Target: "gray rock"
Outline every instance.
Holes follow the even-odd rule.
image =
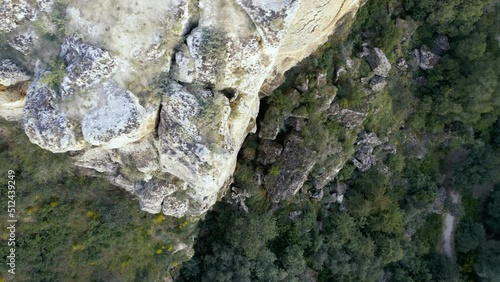
[[[299,74],[295,82],[295,85],[296,89],[302,93],[303,93],[309,90],[309,77],[306,75],[302,73],[300,74]]]
[[[333,103],[328,110],[328,113],[331,119],[336,120],[344,125],[345,127],[349,129],[362,125],[366,118],[367,118],[367,114],[365,113],[347,109],[341,109],[338,103]]]
[[[391,69],[391,65],[389,61],[381,49],[377,48],[373,48],[370,53],[366,58],[367,61],[375,74],[382,77],[388,77],[390,69]]]
[[[326,85],[328,81],[328,77],[327,79],[328,72],[325,70],[318,72],[317,75],[316,83],[316,87],[320,88],[326,86]]]
[[[168,216],[172,216],[178,218],[185,216],[187,211],[188,211],[189,206],[189,202],[186,198],[186,200],[181,200],[170,196],[165,198],[163,202],[162,209],[163,213]]]
[[[357,140],[356,144],[361,145],[369,145],[374,147],[378,146],[382,144],[382,142],[377,136],[374,132],[369,133],[365,131],[361,133]]]
[[[122,160],[122,166],[128,166],[132,169],[144,174],[145,181],[151,179],[154,174],[159,171],[160,165],[159,167],[158,141],[154,138],[153,134],[148,136],[141,139],[140,141],[128,144],[112,151],[116,151],[119,159]]]
[[[284,150],[276,163],[279,172],[268,173],[265,178],[264,183],[272,201],[276,203],[282,200],[288,199],[297,193],[300,188],[302,187],[314,165],[316,162],[315,153],[306,147],[303,140],[299,137],[293,134],[287,137]]]
[[[32,83],[28,90],[27,98],[24,110],[24,130],[31,142],[36,144],[45,149],[54,152],[64,152],[68,151],[81,150],[84,144],[81,140],[78,140],[74,131],[74,126],[70,121],[67,115],[61,111],[55,102],[57,93],[41,81],[42,74],[38,76]]]
[[[338,203],[343,204],[344,198],[344,194],[338,195],[340,194],[337,194],[337,198],[336,200]],[[340,211],[345,210],[345,208],[341,208],[344,206],[342,205],[341,206],[341,207],[338,207],[342,210]]]
[[[93,148],[87,151],[86,151],[80,156],[76,158],[75,165],[80,167],[92,169],[98,172],[107,174],[114,175],[118,174],[119,164],[113,161],[108,151],[104,149],[100,148]]]
[[[347,70],[345,66],[341,66],[337,68],[336,72],[335,81],[337,81],[343,76],[346,74],[347,74]]]
[[[320,90],[318,90],[315,94],[315,98],[319,100],[320,107],[319,107],[318,111],[323,112],[329,109],[332,103],[336,96],[338,89],[334,86],[327,86],[329,87],[324,87]]]
[[[81,126],[84,139],[89,143],[96,146],[102,146],[108,148],[118,148],[141,139],[150,132],[151,127],[154,127],[156,112],[148,112],[140,105],[139,100],[134,94],[127,90],[118,88],[114,83],[108,82],[103,84],[101,97],[107,97],[102,106],[96,108],[86,113],[82,119]]]
[[[172,67],[172,77],[176,80],[187,83],[192,83],[195,78],[196,71],[194,59],[192,57],[187,46],[185,45],[181,45],[180,50],[175,53],[175,63]]]
[[[250,198],[250,194],[245,190],[237,187],[232,187],[231,190],[231,195],[227,202],[233,205],[237,205],[246,213],[250,212],[249,211],[249,210],[245,203],[246,199]]]
[[[262,139],[259,145],[259,153],[258,162],[262,163],[263,165],[267,165],[275,162],[283,150],[283,147],[279,144],[273,141]]]
[[[224,95],[217,93],[211,96],[202,96],[205,91],[191,92],[185,87],[174,81],[171,81],[162,97],[162,106],[160,114],[160,123],[158,127],[160,162],[162,172],[171,174],[185,181],[191,187],[188,191],[190,206],[189,215],[202,213],[215,203],[218,193],[226,183],[235,165],[235,143],[228,124],[229,117],[231,110],[228,99]],[[245,128],[249,125],[245,122]]]
[[[0,116],[9,121],[13,121],[20,122],[23,120],[23,108],[25,104],[26,98],[26,93],[29,83],[27,82],[21,82],[9,87],[1,86],[0,84]]]
[[[298,132],[301,131],[305,124],[305,122],[303,118],[294,117],[290,117],[285,120],[285,126],[293,128],[294,130]]]
[[[237,0],[236,2],[247,12],[253,23],[259,31],[263,38],[263,41],[268,45],[274,47],[278,47],[282,41],[285,35],[283,31],[283,26],[289,16],[294,14],[300,5],[299,3],[290,1],[280,2],[252,1]],[[277,23],[283,23],[281,24],[275,24]]]
[[[236,165],[238,151],[248,132],[254,129],[259,109],[259,91],[264,84],[278,86],[273,82],[326,41],[342,16],[356,11],[359,5],[345,5],[323,0],[299,1],[225,1],[203,0],[193,6],[191,1],[168,1],[162,5],[149,1],[114,1],[66,1],[53,9],[54,0],[4,0],[0,7],[0,32],[7,43],[25,54],[26,66],[38,61],[35,72],[40,75],[30,87],[24,111],[24,126],[31,141],[53,152],[80,150],[85,159],[75,161],[137,196],[139,192],[146,193],[145,183],[175,176],[182,179],[188,189],[169,195],[162,205],[166,214],[198,216],[206,212],[227,189]],[[142,206],[147,210],[157,212],[160,198],[155,192],[144,194]],[[325,71],[309,78],[308,89],[325,86]],[[284,121],[279,119],[271,129],[270,139],[274,139]],[[228,89],[234,90],[234,97],[228,100],[221,92]],[[117,90],[109,92],[105,82],[110,82]],[[31,30],[38,34],[39,41],[27,34]],[[56,40],[41,37],[42,33],[52,35]],[[19,98],[16,105],[23,105],[24,101]],[[54,55],[61,48],[60,59]],[[94,149],[93,153],[101,155],[84,154]],[[62,38],[63,46],[56,46]]]
[[[408,65],[405,58],[399,58],[396,62],[396,68],[400,71],[406,71],[408,69]]]
[[[171,183],[167,183],[163,181],[150,181],[143,184],[143,188],[138,192],[140,209],[147,212],[155,214],[162,212],[162,206],[164,198],[176,192],[179,188]]]
[[[296,211],[290,212],[288,216],[288,218],[292,221],[296,221],[301,215],[302,217],[303,211],[299,210],[298,210]]]
[[[337,194],[335,193],[331,194],[330,194],[324,203],[324,208],[329,209],[332,205],[333,204],[337,202]]]
[[[348,186],[347,184],[343,182],[340,182],[336,184],[334,188],[334,192],[335,190],[337,195],[341,195],[345,194],[348,188]]]
[[[374,165],[375,165],[377,160],[375,156],[374,154],[373,156],[373,147],[366,145],[362,145],[364,146],[359,146],[356,153],[354,158],[353,161],[354,166],[356,167],[363,172],[366,171]]]
[[[272,107],[267,110],[265,114],[264,119],[261,123],[261,127],[259,133],[259,138],[271,140],[275,140],[277,136],[280,131],[281,127],[283,121],[281,120],[282,116],[280,111],[278,108]]]
[[[63,97],[71,96],[74,92],[74,87],[86,88],[93,85],[106,78],[110,77],[113,72],[116,71],[117,67],[115,62],[111,57],[108,52],[100,48],[83,43],[82,40],[77,37],[67,37],[64,41],[61,47],[61,51],[60,56],[69,64],[66,68],[66,75],[61,86],[61,92]]]
[[[24,33],[18,35],[13,38],[12,40],[8,41],[9,45],[12,46],[12,47],[25,55],[29,54],[34,45],[38,40],[38,35],[32,30],[31,30]]]
[[[143,187],[139,184],[130,180],[126,177],[120,174],[116,176],[110,176],[106,178],[113,184],[123,189],[132,194],[137,194],[135,193]]]
[[[426,70],[432,69],[433,67],[439,63],[440,57],[432,52],[426,45],[423,45],[419,50],[415,50],[414,52],[417,62],[421,69]]]
[[[29,80],[31,78],[29,75],[13,62],[10,60],[6,59],[0,61],[0,85],[7,86],[15,85],[15,84]]]
[[[370,81],[370,88],[375,92],[379,92],[383,90],[386,87],[387,83],[386,79],[380,76],[374,76]]]
[[[418,27],[418,22],[410,18],[406,19],[405,19],[398,18],[397,20],[396,18],[396,25],[403,33],[402,43],[408,42],[416,31]]]
[[[359,112],[347,109],[342,109],[340,112],[338,120],[341,123],[347,128],[350,129],[356,127],[361,126],[366,119],[367,118],[367,114],[362,112]]]
[[[362,51],[357,54],[358,57],[360,58],[364,58],[370,55],[371,52],[370,47],[370,43],[367,41],[366,41],[362,43]]]
[[[312,176],[312,180],[313,186],[316,190],[323,189],[325,186],[333,181],[343,167],[350,156],[345,155],[344,150],[341,145],[337,143],[329,148],[326,156],[323,156],[324,161],[320,164],[321,168],[321,172],[314,173]]]
[[[311,199],[321,201],[324,195],[324,193],[323,189],[318,189],[312,192],[310,197]]]
[[[447,36],[443,34],[439,34],[434,41],[433,52],[439,55],[441,55],[443,54],[450,49],[450,44]]]
[[[20,0],[4,0],[0,6],[0,32],[8,33],[12,31],[22,24],[25,21],[31,21],[35,20],[37,15],[37,11],[26,1]]]
[[[382,141],[377,137],[375,133],[362,132],[359,137],[357,143],[357,149],[355,155],[353,159],[353,163],[355,167],[364,172],[376,164],[377,159],[373,152],[374,152],[374,148],[382,144]]]
[[[397,152],[397,146],[395,144],[391,144],[387,143],[383,146],[384,153],[385,152],[389,154],[396,154]]]

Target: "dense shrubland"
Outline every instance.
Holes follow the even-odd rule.
[[[168,218],[162,215],[153,215],[140,211],[136,201],[124,190],[112,186],[103,179],[79,176],[67,154],[54,154],[30,143],[20,130],[8,129],[2,124],[0,128],[1,133],[0,154],[0,169],[4,174],[5,185],[2,185],[2,195],[7,195],[7,170],[16,171],[16,218],[18,218],[16,244],[16,281],[158,281],[170,276],[175,267],[188,258],[185,251],[176,252],[178,243],[184,242],[188,244],[192,237],[196,225],[182,219]],[[1,232],[3,237],[0,249],[3,258],[7,257],[8,247],[6,242],[7,228]],[[1,273],[7,279],[6,264],[2,264]],[[7,219],[5,210],[0,217],[3,226]],[[6,207],[7,196],[0,199]]]

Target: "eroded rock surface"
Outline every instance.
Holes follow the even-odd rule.
[[[11,60],[5,59],[7,60],[1,60],[0,63],[0,85],[6,86],[11,86],[17,84],[17,83],[29,80],[31,78],[29,75],[13,62]]]
[[[9,102],[17,102],[18,120],[22,117],[26,133],[32,142],[55,153],[74,151],[76,165],[92,171],[135,195],[144,211],[178,217],[203,215],[224,193],[229,186],[236,163],[237,154],[248,132],[255,132],[260,89],[272,89],[284,72],[307,56],[325,41],[341,18],[356,11],[360,1],[298,0],[201,0],[196,2],[183,0],[123,1],[88,1],[70,0],[56,5],[51,1],[4,0],[0,5],[0,32],[16,56],[23,56],[23,64],[3,63],[8,69],[0,68],[0,90]],[[277,160],[283,167],[279,177],[289,181],[290,193],[276,194],[276,199],[289,196],[296,187],[300,187],[315,161],[306,156],[313,154],[295,137],[290,137],[281,153],[281,145],[274,144],[268,148],[272,161]],[[318,73],[317,77],[306,83],[305,88],[326,86],[327,73]],[[30,79],[31,72],[34,76],[26,95],[10,86],[20,87],[22,82]],[[320,110],[327,110],[336,95],[333,91],[329,96],[321,96],[324,107]],[[281,129],[277,126],[261,133],[274,140]],[[303,121],[296,112],[293,126],[298,132]],[[293,173],[298,169],[304,172],[303,176]],[[18,111],[24,104],[24,112]]]
[[[390,69],[391,69],[391,65],[389,61],[381,49],[377,48],[373,48],[370,52],[368,56],[366,58],[374,73],[379,76],[384,78],[388,77]]]
[[[289,135],[284,149],[274,167],[267,175],[264,180],[265,186],[273,202],[278,202],[282,200],[288,199],[297,193],[298,190],[302,187],[314,165],[316,161],[314,152],[305,146],[304,141],[296,135]]]

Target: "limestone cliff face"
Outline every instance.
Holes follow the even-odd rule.
[[[264,85],[272,85],[287,70],[315,50],[333,31],[339,18],[357,10],[360,0],[202,0],[102,1],[67,0],[54,3],[50,0],[2,0],[0,6],[0,46],[0,114],[6,118],[20,121],[32,143],[56,153],[73,151],[76,166],[92,170],[138,197],[141,209],[153,213],[162,212],[175,217],[203,215],[220,197],[231,181],[238,151],[247,134],[255,129],[259,105],[259,92]],[[12,94],[22,87],[27,95]]]

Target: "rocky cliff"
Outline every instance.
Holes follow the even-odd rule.
[[[358,8],[360,0],[333,1],[329,0],[156,0],[152,1],[2,0],[0,7],[0,114],[6,119],[20,122],[31,142],[55,153],[71,152],[77,166],[103,177],[137,196],[142,210],[179,217],[202,215],[226,192],[234,171],[238,152],[247,134],[255,130],[259,104],[259,95],[278,85],[284,72],[307,56],[326,40],[342,17],[351,16]]]

